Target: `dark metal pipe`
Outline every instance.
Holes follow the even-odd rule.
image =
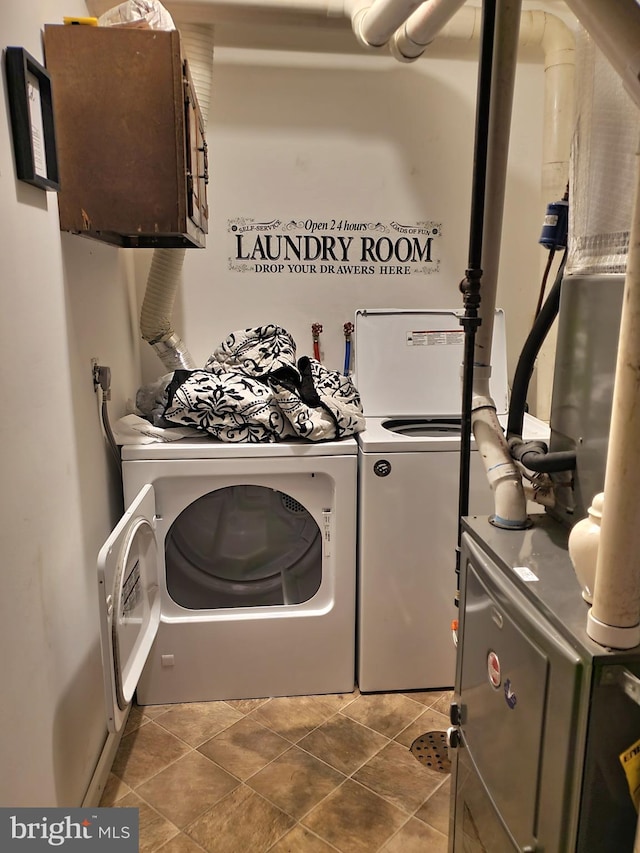
[[[516,436],[522,436],[527,394],[536,359],[559,311],[561,286],[566,260],[566,250],[548,296],[536,318],[522,349],[514,375],[507,427],[507,437]]]
[[[496,0],[483,0],[482,9],[479,67],[477,86],[476,117],[470,222],[468,261],[469,269],[481,271],[487,170],[491,97],[491,84],[493,69],[493,59],[496,19]]]
[[[456,555],[456,573],[459,581],[462,528],[461,519],[468,514],[469,503],[470,455],[471,450],[473,370],[476,331],[481,322],[479,315],[482,251],[486,187],[488,144],[496,12],[496,0],[483,0],[479,66],[477,89],[473,171],[468,262],[465,278],[460,285],[465,313],[459,320],[464,330],[464,354],[462,388],[462,411],[459,484],[458,532]]]
[[[517,437],[513,437],[509,442],[511,454],[515,460],[520,462],[528,469],[536,472],[551,473],[556,473],[576,469],[576,454],[574,450],[549,452],[546,443],[539,441],[523,441]]]

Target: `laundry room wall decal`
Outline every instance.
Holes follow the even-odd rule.
[[[248,216],[228,219],[228,232],[230,240],[228,263],[229,270],[243,273],[325,275],[428,275],[439,271],[440,263],[439,252],[443,226],[438,222],[426,221],[404,224],[395,221],[358,221],[342,218],[316,218],[294,219],[276,218],[262,222]]]

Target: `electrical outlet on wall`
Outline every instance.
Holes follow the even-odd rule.
[[[102,390],[104,400],[111,400],[111,376],[110,367],[104,365],[98,364],[97,359],[92,359],[92,372],[94,387],[96,393],[99,386]]]

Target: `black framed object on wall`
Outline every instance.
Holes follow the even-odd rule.
[[[5,65],[17,178],[45,190],[58,191],[60,186],[58,168],[50,77],[45,68],[39,63],[23,48],[10,46],[5,49]]]

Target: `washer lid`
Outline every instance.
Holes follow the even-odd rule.
[[[147,483],[139,493],[101,549],[98,558],[99,603],[104,685],[109,731],[118,732],[126,719],[128,709],[158,629],[160,617],[160,600],[157,552],[154,528],[155,498],[153,486]]]
[[[461,416],[461,370],[464,348],[464,333],[458,321],[463,311],[445,310],[358,309],[355,316],[355,380],[367,417],[390,417],[401,418]],[[490,388],[499,415],[508,412],[508,394],[504,313],[497,309],[495,313],[491,360],[492,372]]]
[[[432,431],[426,426],[428,421],[398,419],[378,418],[366,418],[366,429],[357,435],[362,453],[367,454],[413,453],[454,451],[460,454],[460,430]],[[387,425],[395,423],[412,423],[416,429],[398,430],[390,430]],[[472,449],[475,449],[475,443],[472,438]],[[419,423],[425,425],[424,429],[420,428]]]

